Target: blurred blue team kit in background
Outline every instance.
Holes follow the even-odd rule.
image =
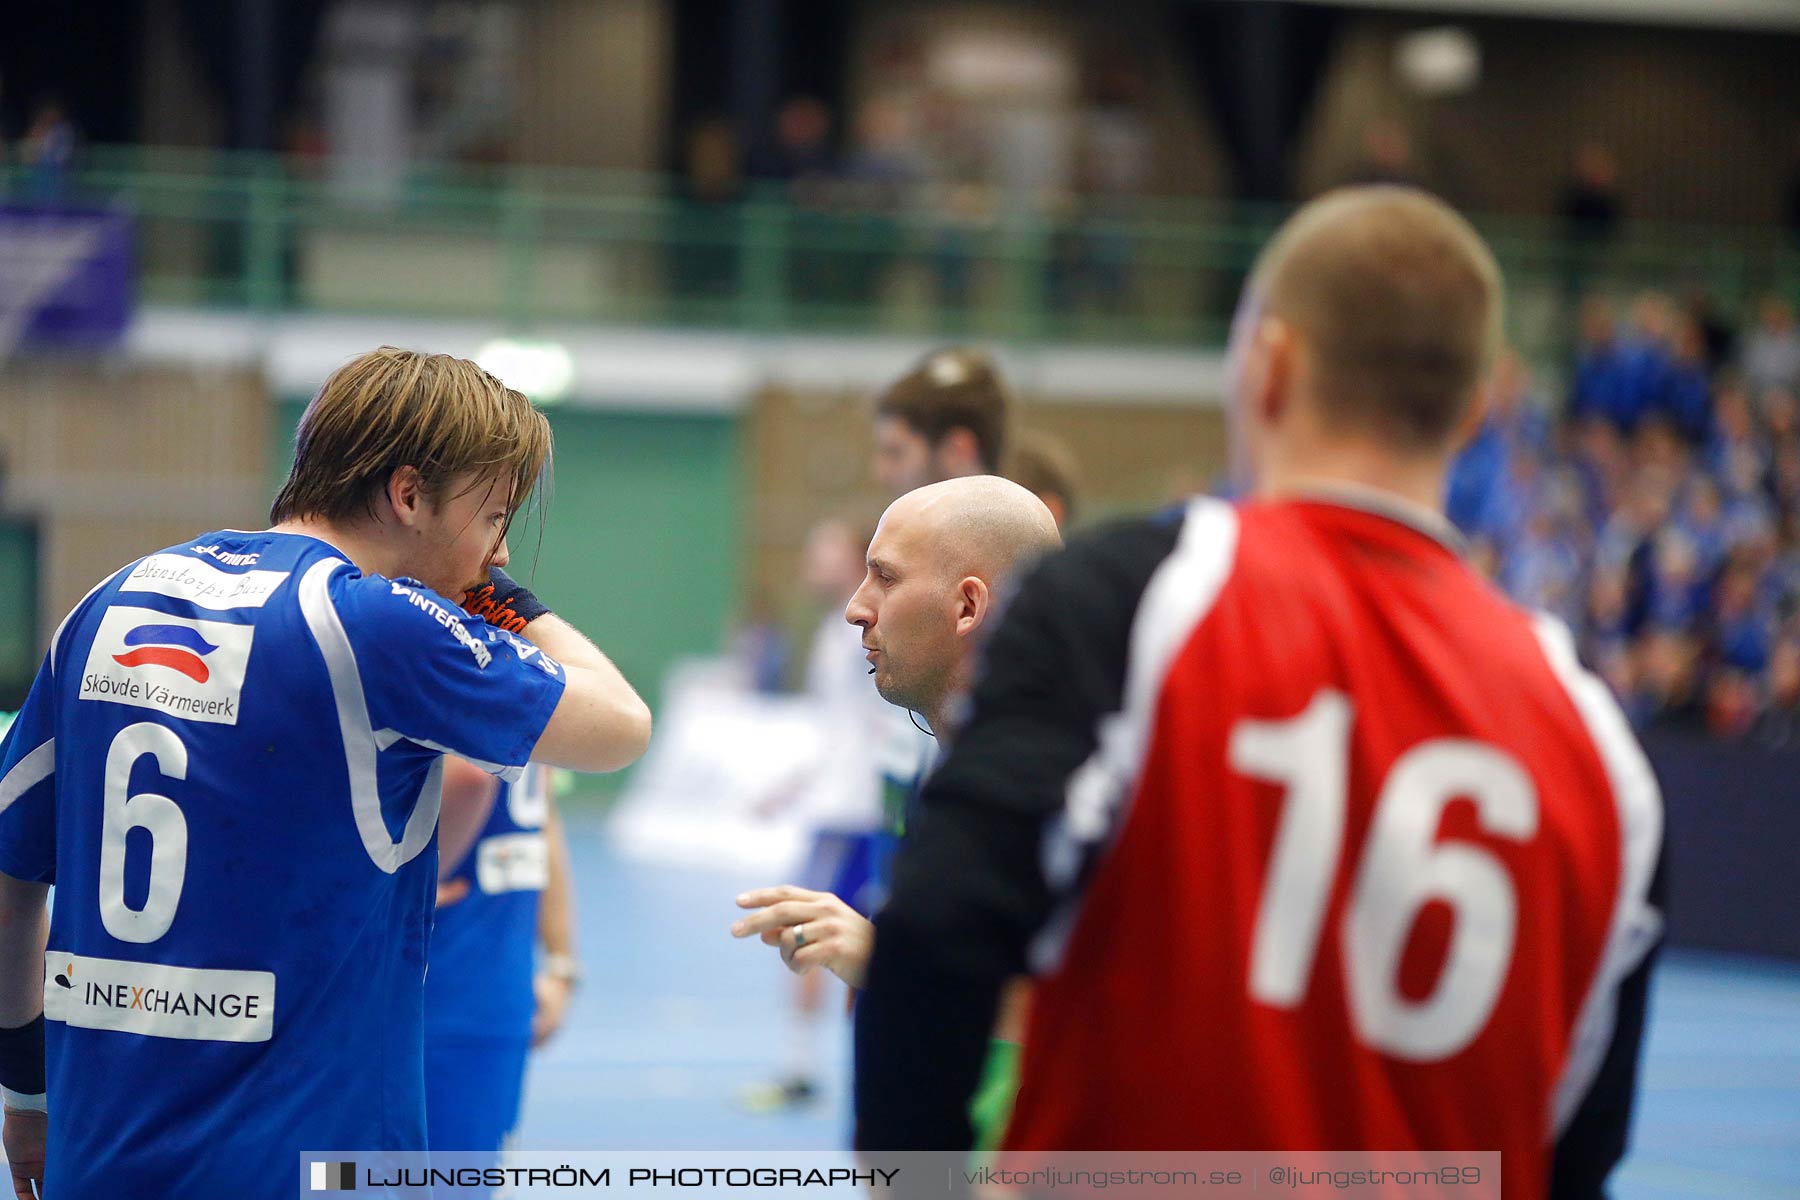
[[[429,1146],[432,1151],[479,1152],[497,1157],[511,1138],[518,1119],[535,1002],[533,980],[540,898],[549,878],[550,848],[544,829],[549,807],[549,772],[532,766],[518,783],[502,783],[489,818],[473,847],[444,881],[467,883],[466,895],[438,909],[425,988],[425,1070]]]
[[[421,584],[362,573],[325,542],[293,534],[216,532],[136,561],[101,584],[67,617],[0,752],[0,872],[56,885],[45,984],[50,1124],[45,1192],[62,1200],[133,1195],[292,1196],[303,1150],[420,1150],[426,1146],[422,1014],[437,868],[435,832],[445,751],[516,782],[564,689],[563,670],[529,643],[468,616]]]

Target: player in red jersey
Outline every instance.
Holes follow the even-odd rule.
[[[1599,1196],[1626,1139],[1650,952],[1659,935],[1660,796],[1647,763],[1606,688],[1578,665],[1567,630],[1510,604],[1463,562],[1439,497],[1499,335],[1499,272],[1480,237],[1445,205],[1417,191],[1385,187],[1339,191],[1301,210],[1268,247],[1248,286],[1231,346],[1231,395],[1254,496],[1239,508],[1210,500],[1078,540],[1029,576],[994,634],[968,722],[923,793],[922,817],[902,850],[857,1021],[859,1146],[883,1150],[966,1146],[963,1104],[975,1081],[998,981],[1028,964],[1039,978],[1008,1147],[1019,1150],[1501,1150],[1506,1198]]]

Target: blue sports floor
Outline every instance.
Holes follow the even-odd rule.
[[[820,1149],[843,1146],[847,1128],[847,1025],[836,1019],[822,1059],[830,1065],[826,1096],[805,1113],[753,1117],[733,1107],[737,1088],[768,1077],[786,1042],[785,1005],[791,978],[770,948],[729,937],[737,891],[778,880],[633,863],[612,853],[599,826],[571,813],[570,831],[579,896],[580,932],[589,978],[560,1037],[533,1060],[519,1144],[537,1149]],[[1651,1025],[1632,1152],[1615,1178],[1615,1200],[1800,1197],[1800,965],[1683,954],[1667,955],[1652,998]]]

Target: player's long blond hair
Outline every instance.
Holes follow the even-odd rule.
[[[410,465],[419,471],[427,497],[439,502],[455,484],[467,488],[497,473],[512,483],[509,523],[547,474],[551,457],[551,432],[547,419],[524,397],[469,360],[384,346],[359,356],[334,373],[309,405],[300,422],[292,470],[270,509],[273,523],[308,517],[347,522],[375,516],[377,499],[395,470]]]

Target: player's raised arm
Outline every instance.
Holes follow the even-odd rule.
[[[553,614],[545,614],[526,627],[525,635],[568,669],[568,681],[563,696],[533,751],[533,760],[577,770],[599,772],[619,770],[637,760],[648,747],[652,724],[651,711],[609,658],[575,629]]]
[[[491,568],[489,584],[464,593],[461,604],[468,611],[509,632],[519,633],[566,669],[566,687],[532,753],[532,760],[581,771],[602,772],[618,770],[637,760],[647,748],[653,719],[647,706],[609,658],[574,627],[551,612],[546,605],[504,571],[504,551]]]

